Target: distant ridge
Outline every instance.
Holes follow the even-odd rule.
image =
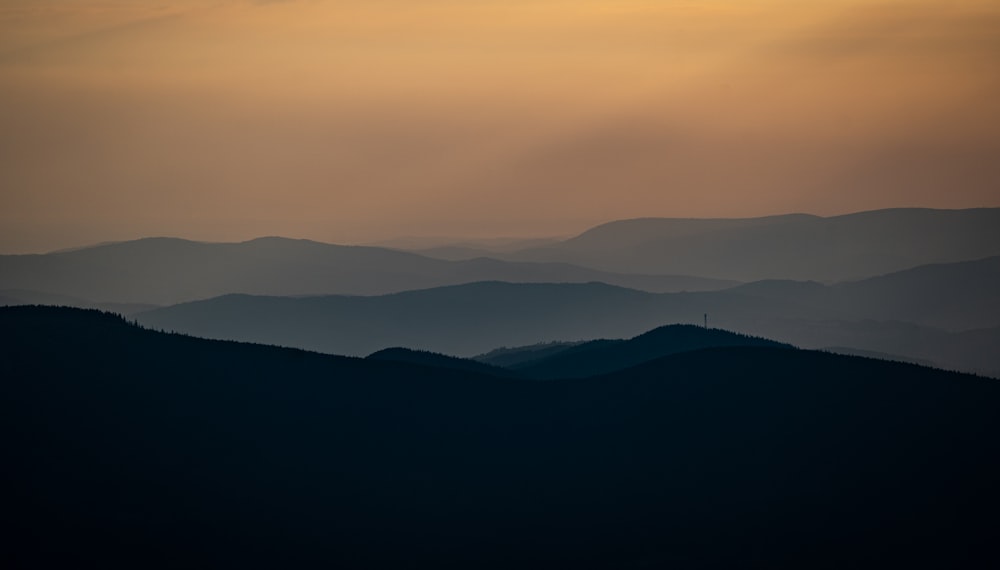
[[[404,292],[381,296],[264,297],[233,295],[167,307],[135,315],[146,326],[208,337],[290,346],[331,353],[361,356],[386,348],[403,347],[466,357],[499,347],[564,339],[579,340],[604,336],[632,336],[662,324],[661,311],[656,310],[657,295],[598,283],[578,284],[515,284],[500,282],[479,282],[467,284]]]
[[[461,244],[441,246],[454,261],[378,247],[332,245],[309,240],[265,237],[238,243],[206,243],[173,238],[149,238],[36,255],[0,255],[0,290],[15,289],[79,298],[90,304],[113,303],[165,305],[234,293],[287,296],[329,294],[371,295],[481,281],[577,283],[596,281],[652,292],[711,291],[759,280],[785,280],[829,282],[855,281],[930,264],[961,262],[1000,255],[1000,208],[937,210],[913,208],[870,211],[828,218],[799,214],[740,219],[686,219],[652,218],[607,222],[570,239],[512,251],[477,250]]]
[[[370,295],[488,280],[519,282],[604,282],[651,291],[722,289],[738,282],[685,276],[617,274],[560,263],[504,261],[486,258],[458,261],[447,261],[385,248],[335,245],[300,239],[264,237],[238,243],[205,243],[173,238],[148,238],[42,255],[0,255],[0,289],[17,289],[78,298],[92,305],[106,302],[165,305],[235,293],[286,296],[329,294]]]
[[[610,271],[626,272],[687,274],[744,281],[771,279],[811,280],[827,282],[855,280],[902,270],[924,264],[972,260],[1000,254],[1000,208],[982,208],[959,210],[941,210],[918,208],[897,208],[826,217],[797,214],[738,219],[703,219],[649,218],[615,221],[598,226],[566,241],[542,247],[524,249],[510,255],[506,259],[568,262]]]

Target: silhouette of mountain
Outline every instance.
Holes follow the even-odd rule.
[[[504,259],[567,262],[610,271],[630,273],[670,273],[749,281],[776,279],[831,281],[855,280],[933,263],[964,261],[1000,255],[1000,207],[962,210],[887,209],[826,218],[802,214],[743,219],[679,219],[653,218],[617,221],[595,227],[574,238],[553,245],[526,249],[510,255]]]
[[[995,546],[995,517],[1000,501],[995,482],[1000,475],[1000,383],[906,364],[798,350],[751,347],[714,348],[670,355],[615,374],[579,380],[534,382],[396,362],[328,356],[288,349],[198,339],[143,330],[99,312],[47,307],[0,308],[0,416],[4,424],[4,558],[8,567],[174,567],[185,565],[257,567],[613,568],[779,568],[994,567],[1000,562]]]
[[[670,325],[658,328],[627,340],[616,341],[598,340],[581,344],[535,360],[520,363],[511,367],[524,377],[541,379],[578,378],[610,373],[624,369],[671,354],[714,347],[752,346],[793,348],[789,345],[760,338],[742,335],[718,329],[711,329],[690,325]]]
[[[484,258],[453,262],[382,248],[333,245],[310,241],[271,237],[239,243],[202,243],[170,238],[151,238],[41,255],[0,255],[0,289],[26,289],[95,300],[128,303],[170,304],[234,293],[284,296],[326,294],[378,294],[486,280],[502,280],[516,282],[603,282],[652,291],[719,289],[738,284],[732,281],[661,275],[621,275],[559,263],[510,262]]]
[[[421,351],[398,347],[394,347],[381,350],[368,355],[366,359],[399,362],[450,369],[469,371],[503,377],[511,376],[510,371],[474,360],[454,357],[427,351]]]

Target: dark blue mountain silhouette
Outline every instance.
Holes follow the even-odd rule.
[[[614,374],[578,380],[534,382],[414,364],[338,357],[257,345],[205,340],[139,329],[112,315],[74,309],[18,307],[0,309],[0,417],[3,421],[4,481],[0,518],[6,530],[3,559],[7,568],[155,567],[714,568],[781,568],[994,567],[1000,562],[995,546],[1000,468],[1000,383],[912,365],[798,350],[751,347],[714,348],[670,355]]]
[[[520,363],[510,367],[524,377],[544,379],[588,377],[618,371],[668,355],[700,349],[721,347],[748,346],[783,348],[793,348],[789,345],[761,338],[748,336],[717,329],[711,329],[690,325],[667,325],[627,340],[596,340],[577,345],[538,359]]]

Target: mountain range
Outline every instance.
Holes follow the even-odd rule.
[[[719,291],[655,294],[601,284],[518,284],[487,282],[377,296],[263,297],[232,295],[137,313],[134,318],[147,326],[206,337],[299,347],[324,352],[362,356],[381,349],[398,346],[462,356],[473,356],[501,346],[515,347],[560,340],[582,341],[603,338],[628,338],[667,323],[701,324],[707,312],[710,325],[811,348],[846,347],[932,361],[938,365],[993,375],[1000,373],[1000,357],[995,349],[1000,316],[1000,256],[976,261],[925,266],[871,279],[826,286],[815,282],[763,281]]]
[[[461,261],[446,261],[384,248],[336,245],[282,238],[262,238],[240,243],[206,243],[170,238],[150,238],[39,255],[0,255],[0,291],[21,290],[21,296],[6,294],[18,301],[26,295],[55,295],[78,298],[78,306],[104,306],[108,303],[165,305],[234,293],[289,296],[322,294],[369,295],[487,280],[519,282],[602,282],[652,291],[719,289],[738,284],[733,281],[669,275],[623,275],[560,263],[514,262],[483,258]]]
[[[340,294],[347,295],[374,295],[482,281],[565,283],[599,282],[650,292],[712,291],[759,280],[791,280],[829,283],[860,280],[929,264],[969,261],[1000,255],[1000,208],[961,210],[898,209],[873,211],[827,218],[800,214],[746,219],[653,219],[624,220],[598,226],[567,240],[506,241],[478,250],[471,243],[440,247],[464,250],[458,260],[434,259],[442,250],[422,250],[427,255],[378,247],[348,246],[273,237],[238,243],[202,243],[173,238],[150,238],[42,254],[0,256],[0,294],[7,304],[26,303],[43,296],[73,298],[75,306],[104,308],[172,304],[234,293],[279,296]],[[529,248],[509,248],[533,243]]]

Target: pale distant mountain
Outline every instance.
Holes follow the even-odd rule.
[[[473,356],[500,346],[515,346],[562,339],[581,340],[602,337],[630,337],[665,323],[668,315],[660,295],[601,284],[518,284],[485,282],[377,296],[270,297],[231,295],[167,307],[136,315],[140,323],[157,329],[170,330],[209,338],[228,339],[303,348],[327,353],[363,356],[385,348],[402,347],[460,356]]]
[[[877,356],[869,353],[883,353],[876,357],[930,365],[952,370],[958,370],[1000,378],[1000,326],[959,332],[954,332],[897,321],[858,321],[775,318],[762,318],[753,322],[744,323],[739,330],[748,334],[764,336],[780,341],[793,343],[803,348],[824,349],[835,346],[838,353],[868,356]]]
[[[622,275],[558,263],[510,262],[484,258],[453,262],[382,248],[334,245],[304,240],[262,238],[240,243],[203,243],[171,238],[150,238],[40,255],[0,255],[0,289],[19,289],[80,298],[96,302],[170,304],[234,293],[283,296],[328,294],[371,295],[487,280],[519,282],[603,282],[650,291],[709,290],[736,285],[733,281],[659,275]]]
[[[336,294],[374,295],[482,281],[574,283],[599,282],[651,292],[716,291],[752,280],[849,281],[930,264],[966,261],[1000,255],[1000,209],[950,210],[905,209],[876,211],[829,218],[801,215],[746,219],[641,219],[607,223],[568,240],[506,253],[507,249],[530,242],[507,240],[454,243],[430,252],[439,258],[386,248],[332,245],[305,240],[262,238],[240,243],[201,243],[172,238],[150,238],[36,255],[0,255],[0,290],[20,290],[84,300],[92,307],[112,303],[165,305],[234,293],[283,296]],[[877,302],[881,308],[859,307],[865,314],[915,307],[907,294],[889,302]],[[924,322],[955,329],[962,325],[950,315],[951,308],[941,304],[939,315],[927,314]],[[941,282],[937,288],[946,295],[951,284]],[[991,305],[980,309],[989,314]],[[928,286],[916,292],[925,295]]]
[[[440,249],[454,248],[477,252],[473,257],[488,256],[492,253],[506,253],[529,248],[546,246],[557,243],[565,238],[493,238],[471,239],[440,237],[401,237],[393,239],[376,242],[365,245],[410,251],[418,253]]]
[[[502,254],[511,252],[494,252],[487,250],[468,246],[458,245],[448,245],[424,249],[410,250],[416,253],[437,259],[450,260],[455,261],[466,260],[492,256],[496,257],[498,253]]]
[[[812,280],[830,282],[859,279],[888,273],[926,264],[972,260],[1000,254],[1000,207],[962,210],[887,209],[826,218],[800,214],[741,219],[689,219],[651,218],[616,221],[593,228],[574,238],[552,245],[525,249],[510,255],[504,259],[567,262],[615,272],[694,275],[744,281],[768,279]]]
[[[807,307],[822,307],[842,320],[862,320],[901,321],[956,331],[1000,325],[1000,256],[965,262],[928,265],[873,278],[827,286],[815,282],[765,281],[751,283],[729,290],[734,293]],[[804,310],[800,317],[807,317],[810,311]]]
[[[962,331],[989,330],[1000,326],[997,298],[1000,293],[1000,258],[930,266],[861,281],[828,286],[813,282],[765,281],[720,291],[657,294],[599,284],[517,284],[488,282],[407,292],[383,296],[330,296],[295,298],[233,295],[158,309],[136,315],[137,320],[149,326],[212,338],[240,340],[297,347],[337,354],[363,355],[396,346],[469,357],[500,347],[526,346],[560,340],[576,341],[603,338],[628,338],[667,323],[701,324],[707,312],[710,326],[769,338],[807,348],[842,347],[880,352],[929,361],[947,367],[991,374],[1000,370],[1000,352],[987,341],[965,339]]]

